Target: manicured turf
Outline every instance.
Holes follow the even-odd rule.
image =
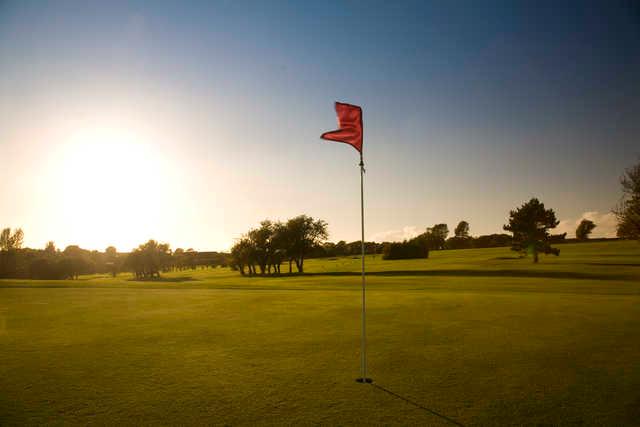
[[[640,419],[640,245],[635,241],[561,245],[561,257],[542,257],[539,266],[518,258],[506,248],[433,252],[430,260],[388,261],[368,258],[368,321],[370,373],[375,385],[354,383],[359,367],[360,280],[358,259],[308,260],[308,275],[273,278],[244,278],[226,269],[188,271],[164,275],[162,282],[135,282],[124,274],[117,278],[87,277],[77,281],[0,281],[0,425],[53,423],[94,424],[429,424],[575,424],[638,425]]]

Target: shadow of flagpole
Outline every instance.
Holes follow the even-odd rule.
[[[439,413],[420,404],[398,394],[375,383],[370,384],[376,388],[390,395],[406,402],[433,415],[438,417],[451,423],[458,426],[464,427],[464,425],[457,421],[445,415]]]

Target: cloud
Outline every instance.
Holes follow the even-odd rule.
[[[552,232],[554,234],[560,234],[566,232],[569,239],[575,237],[575,231],[582,219],[587,219],[593,221],[596,225],[596,227],[591,234],[590,237],[596,238],[603,237],[616,237],[616,229],[617,221],[615,216],[612,212],[606,213],[600,213],[596,211],[584,212],[578,219],[569,219],[561,220],[559,224]]]
[[[367,240],[378,242],[386,242],[401,241],[405,240],[410,239],[420,234],[424,230],[419,229],[415,226],[406,226],[401,229],[391,230],[380,232],[374,234]]]

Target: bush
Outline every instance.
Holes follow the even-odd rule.
[[[386,245],[383,250],[383,259],[388,260],[405,259],[428,258],[429,254],[428,247],[419,239],[413,239],[408,241],[390,243]]]

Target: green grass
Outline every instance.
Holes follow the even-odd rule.
[[[639,425],[640,421],[640,245],[633,241],[562,245],[560,257],[542,257],[539,265],[518,258],[506,248],[433,252],[430,260],[390,261],[368,258],[368,309],[369,367],[376,386],[354,383],[359,370],[360,277],[358,259],[308,260],[308,276],[244,278],[226,269],[188,271],[165,275],[162,282],[136,282],[124,274],[116,278],[94,276],[75,281],[0,281],[0,425],[44,424],[381,424],[448,425],[448,418],[464,425],[547,424]]]

